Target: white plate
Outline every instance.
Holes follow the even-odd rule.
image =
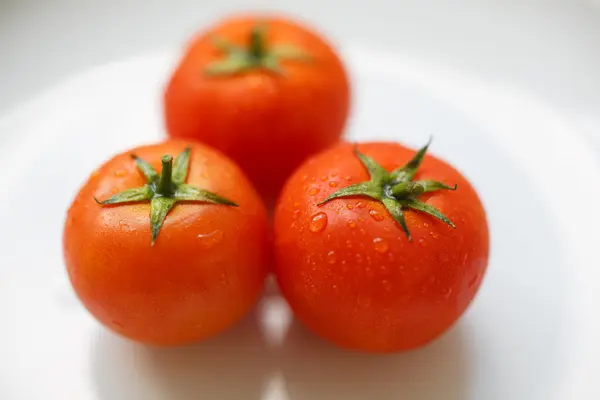
[[[313,400],[318,399],[505,400],[600,399],[600,384],[595,375],[600,366],[600,278],[597,251],[599,235],[600,174],[584,139],[564,121],[559,111],[526,93],[412,59],[351,47],[345,54],[356,80],[355,106],[348,137],[358,140],[389,139],[419,146],[431,135],[435,136],[431,151],[451,161],[471,179],[483,198],[491,225],[492,255],[488,274],[478,297],[459,324],[432,345],[411,353],[383,357],[344,352],[318,340],[295,323],[285,303],[271,286],[255,311],[236,328],[211,341],[191,348],[156,349],[130,343],[102,329],[78,303],[67,280],[61,254],[61,234],[65,210],[80,184],[96,166],[117,151],[162,138],[160,92],[175,56],[167,52],[139,57],[97,68],[61,85],[0,121],[0,134],[8,138],[0,152],[3,189],[0,193],[1,244],[0,259],[0,399],[154,400],[227,399]]]

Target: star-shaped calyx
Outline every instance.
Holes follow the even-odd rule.
[[[266,37],[266,32],[267,28],[266,24],[257,24],[252,29],[249,35],[247,47],[238,46],[220,37],[214,37],[213,40],[215,47],[224,53],[225,57],[208,65],[204,72],[210,76],[217,76],[232,75],[246,72],[252,70],[259,69],[266,70],[281,75],[285,73],[279,62],[283,60],[311,61],[310,55],[302,50],[292,45],[282,44],[269,46]]]
[[[336,198],[356,197],[358,196],[367,197],[381,202],[411,240],[411,236],[405,220],[403,209],[411,209],[424,212],[444,222],[454,228],[454,224],[436,208],[418,200],[418,195],[443,189],[450,190],[457,190],[457,185],[452,187],[438,181],[426,180],[413,181],[413,180],[430,144],[431,140],[428,144],[419,150],[411,160],[403,166],[390,172],[386,171],[379,163],[372,158],[359,152],[355,147],[354,152],[370,175],[370,181],[349,186],[341,189],[328,196],[325,200],[318,204],[320,206]]]
[[[219,204],[237,207],[234,202],[211,192],[185,183],[188,173],[191,148],[187,147],[173,162],[173,156],[165,155],[161,158],[162,166],[160,176],[151,165],[134,154],[130,154],[137,167],[148,181],[144,186],[125,190],[103,201],[94,198],[100,205],[110,205],[132,203],[147,201],[151,202],[150,216],[152,239],[151,244],[154,245],[166,217],[169,212],[177,202],[197,202]]]

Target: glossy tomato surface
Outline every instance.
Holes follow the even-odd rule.
[[[275,213],[275,239],[276,273],[279,286],[299,319],[311,330],[342,347],[371,352],[391,352],[411,349],[427,344],[448,329],[463,313],[478,291],[486,270],[489,251],[489,239],[485,211],[472,185],[455,168],[432,156],[426,155],[414,179],[431,179],[459,186],[456,191],[439,191],[418,196],[420,200],[437,208],[455,224],[455,229],[425,213],[405,209],[406,222],[412,236],[411,241],[380,202],[360,197],[334,199],[322,205],[316,205],[340,188],[369,180],[369,175],[352,150],[355,145],[345,143],[312,157],[293,174],[284,187]],[[395,143],[366,143],[358,145],[358,150],[374,159],[389,171],[404,165],[416,152]]]
[[[164,143],[140,147],[115,156],[95,171],[81,189],[68,211],[64,233],[64,255],[70,280],[79,298],[94,317],[112,330],[137,341],[161,345],[177,345],[197,341],[216,334],[238,321],[252,306],[260,294],[267,271],[266,250],[267,220],[264,205],[248,180],[234,163],[217,151],[200,144],[191,144],[191,155],[187,183],[211,191],[234,201],[239,207],[213,204],[177,203],[167,216],[155,244],[151,246],[150,202],[104,206],[96,203],[93,198],[104,199],[124,190],[145,185],[145,180],[130,156],[132,152],[160,171],[162,155],[179,155],[190,142],[169,141]]]
[[[224,152],[240,165],[267,200],[272,200],[293,170],[307,157],[334,143],[341,136],[348,116],[350,101],[349,81],[342,61],[331,46],[322,36],[297,22],[276,16],[238,15],[223,20],[192,38],[166,86],[164,97],[165,124],[168,132],[172,137],[197,139]],[[306,53],[308,59],[281,59],[281,72],[277,73],[259,68],[223,76],[207,75],[206,70],[211,64],[223,59],[224,53],[215,46],[215,38],[220,38],[243,48],[247,47],[252,29],[261,23],[265,28],[265,48],[269,49],[280,45],[291,46]]]

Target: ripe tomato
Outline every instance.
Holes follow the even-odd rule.
[[[96,171],[82,187],[68,211],[63,240],[67,271],[74,289],[84,305],[102,324],[133,340],[160,345],[178,345],[200,340],[218,333],[236,322],[250,309],[260,294],[267,271],[266,248],[267,222],[266,211],[260,198],[239,168],[222,154],[203,145],[170,140],[164,143],[140,147],[113,157]],[[178,155],[174,164],[170,155]]]
[[[349,110],[350,94],[348,78],[342,62],[328,43],[316,33],[293,21],[271,16],[245,15],[225,19],[192,39],[169,81],[164,94],[165,121],[168,134],[175,138],[190,138],[199,140],[221,150],[239,164],[267,200],[273,200],[287,177],[307,157],[329,146],[338,140],[344,128]]]
[[[275,212],[275,270],[280,288],[298,318],[309,328],[321,336],[343,347],[372,352],[391,352],[412,349],[428,343],[449,328],[465,310],[477,292],[487,267],[489,247],[488,229],[484,209],[474,189],[459,172],[443,161],[425,154],[427,147],[416,152],[395,143],[367,143],[358,145],[356,154],[351,144],[341,144],[313,157],[301,166],[286,183]]]

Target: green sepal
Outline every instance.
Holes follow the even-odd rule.
[[[409,241],[412,240],[412,237],[406,223],[404,215],[401,204],[395,199],[391,198],[385,198],[381,201],[387,210],[392,216],[394,219],[400,226],[407,236]]]
[[[94,199],[98,204],[105,205],[118,204],[139,202],[148,200],[152,198],[153,194],[152,190],[148,185],[136,188],[128,189],[116,194],[108,199],[103,201],[99,201],[95,196]]]
[[[172,177],[173,183],[177,185],[184,184],[187,178],[189,167],[189,163],[191,151],[191,147],[186,147],[183,152],[178,155],[174,162],[172,173]]]
[[[209,191],[205,190],[186,184],[181,184],[178,188],[174,194],[174,198],[179,201],[187,201],[204,202],[216,204],[219,204],[237,207],[238,205],[232,201]]]
[[[432,139],[430,138],[427,144],[416,152],[412,159],[402,167],[399,168],[391,172],[390,175],[393,182],[409,181],[413,179],[424,158],[427,151],[431,143]]]
[[[150,215],[152,238],[151,245],[153,246],[161,229],[165,219],[167,215],[177,202],[178,201],[173,198],[159,196],[155,197],[151,200],[151,210]]]
[[[453,228],[456,226],[443,214],[439,210],[434,207],[427,204],[419,201],[415,199],[408,199],[406,200],[401,200],[400,203],[402,206],[426,213],[444,222],[449,225]]]
[[[139,170],[144,176],[147,180],[149,184],[159,179],[159,176],[155,169],[148,163],[134,154],[131,154],[131,158],[135,161],[136,165]]]

